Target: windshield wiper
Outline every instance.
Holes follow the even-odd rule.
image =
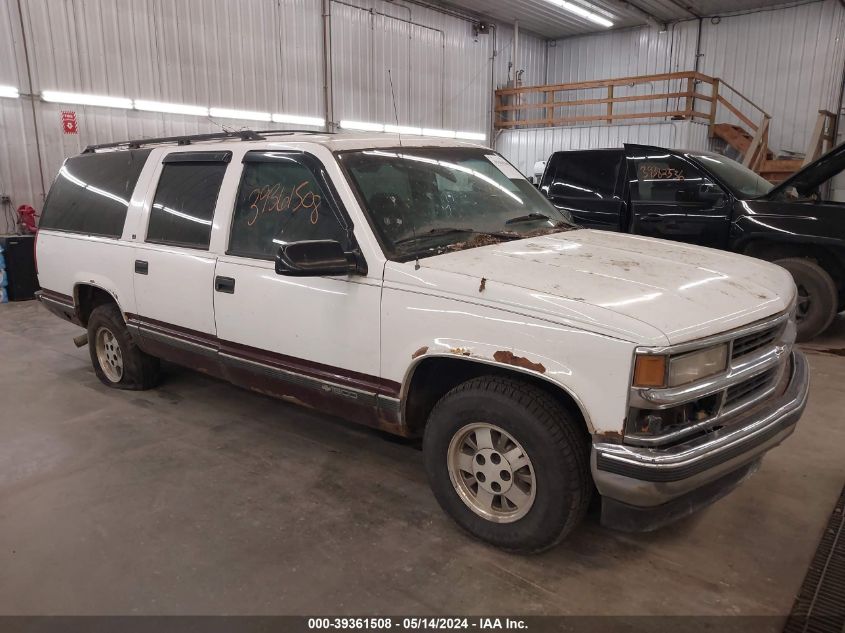
[[[544,214],[536,212],[533,212],[526,215],[518,216],[510,219],[505,222],[506,225],[525,222],[546,220],[550,220],[550,217]]]
[[[505,240],[518,239],[519,235],[515,233],[505,232],[498,232],[478,231],[473,229],[452,227],[441,227],[432,229],[424,233],[413,235],[394,241],[394,245],[396,245],[423,240],[429,238],[458,233],[467,233],[477,235],[493,236]]]

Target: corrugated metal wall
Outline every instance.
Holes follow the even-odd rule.
[[[617,31],[591,36],[584,36],[553,42],[549,49],[549,62],[548,83],[570,83],[598,79],[665,73],[687,69],[686,65],[694,58],[696,37],[695,26],[689,23],[677,23],[661,34],[655,27]],[[614,97],[676,92],[682,87],[679,81],[615,87]],[[555,109],[556,116],[593,116],[603,114],[607,106],[601,104]],[[643,112],[653,109],[653,101],[614,103],[614,112],[621,114]],[[564,97],[572,101],[607,97],[607,88],[570,91]]]
[[[836,110],[845,59],[845,10],[837,0],[828,0],[802,5],[702,21],[700,72],[723,78],[771,115],[770,146],[777,152],[805,152],[819,109]],[[564,83],[695,69],[698,20],[672,24],[666,33],[647,27],[565,39],[548,44],[548,83]],[[677,137],[677,126],[658,123],[650,125],[618,126],[599,125],[554,131],[548,130],[518,130],[501,132],[496,147],[523,169],[530,168],[536,160],[544,160],[552,150],[570,147],[600,147],[618,145],[621,139],[639,142],[644,134],[650,143],[679,147],[681,139],[689,147],[704,149],[708,146],[707,136]],[[614,90],[614,96],[678,91],[683,86],[659,82]],[[603,114],[605,105],[567,107],[564,114],[576,116]],[[615,113],[648,111],[651,101],[614,104]],[[721,92],[754,121],[762,116],[725,88]],[[604,97],[607,89],[568,92],[570,100]],[[718,120],[725,123],[738,121],[721,106]],[[567,145],[555,148],[557,141]]]
[[[325,117],[321,0],[24,0],[0,0],[0,84],[15,86],[36,98],[0,99],[0,193],[11,193],[15,205],[27,202],[41,208],[43,194],[64,158],[92,143],[249,127],[278,128],[292,127],[277,124],[45,103],[36,97],[45,89],[319,117]],[[334,119],[394,122],[393,100],[387,70],[391,70],[399,123],[478,132],[488,132],[493,78],[493,35],[472,36],[472,21],[415,5],[379,0],[333,0],[331,33]],[[80,135],[64,135],[61,123],[61,110],[76,111]],[[28,85],[21,21],[24,25],[33,81]],[[40,149],[44,178],[42,183],[37,155]]]
[[[701,70],[706,74],[722,77],[772,116],[770,131],[770,145],[777,151],[805,152],[819,109],[836,110],[845,59],[845,8],[836,0],[827,0],[807,5],[724,18],[717,25],[706,19],[703,24]]]
[[[324,117],[321,0],[0,0],[0,82],[34,95],[49,89]],[[380,0],[332,0],[332,59],[334,120],[394,121],[393,94],[399,123],[487,132],[494,87],[507,85],[513,53],[513,25],[498,25],[490,35],[473,35],[472,21],[414,4]],[[832,108],[845,54],[845,10],[834,0],[702,23],[702,72],[722,76],[774,115],[770,143],[778,149],[803,151],[817,109]],[[286,127],[282,125],[45,103],[37,99],[0,99],[0,193],[11,193],[15,204],[29,202],[41,207],[41,195],[64,157],[78,152],[88,143],[244,127]],[[518,60],[523,85],[624,76],[694,68],[697,21],[672,24],[667,32],[641,28],[548,42],[520,30]],[[677,125],[666,124],[647,132],[645,125],[621,126],[617,132],[580,128],[563,133],[520,131],[503,133],[497,143],[525,170],[566,137],[582,143],[617,144],[625,139],[668,144],[678,142]],[[60,118],[63,108],[77,111],[80,135],[63,135]],[[616,89],[618,95],[665,90],[661,86]],[[25,33],[33,82],[30,87],[22,40]],[[637,102],[618,106],[617,111],[648,107]],[[569,113],[586,114],[590,106],[583,106]],[[528,156],[529,146],[541,154]],[[391,94],[388,70],[395,86]],[[697,136],[684,142],[699,144]]]
[[[332,0],[332,51],[335,119],[392,123],[397,117],[400,124],[484,132],[487,128],[491,77],[492,35],[473,37],[472,22],[415,5],[402,5],[392,2],[369,2],[365,0]],[[390,83],[392,77],[396,103],[396,117],[394,113]]]

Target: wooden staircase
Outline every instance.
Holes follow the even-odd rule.
[[[776,183],[782,182],[805,165],[815,160],[832,147],[834,140],[833,127],[835,123],[835,114],[821,109],[813,134],[804,157],[776,157],[768,147],[768,134],[769,116],[765,115],[763,123],[755,132],[763,131],[762,135],[758,134],[752,135],[742,126],[730,123],[720,123],[712,125],[710,129],[711,137],[720,139],[737,152],[743,159],[743,163],[771,182]]]
[[[741,126],[729,123],[719,123],[712,126],[711,131],[711,135],[724,141],[731,147],[737,151],[740,156],[745,156],[753,141],[753,136]],[[773,151],[766,149],[766,159],[770,160],[774,158]]]

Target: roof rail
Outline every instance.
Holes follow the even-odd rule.
[[[250,130],[242,130],[240,131],[200,134],[132,140],[94,145],[90,145],[85,148],[82,153],[93,153],[97,150],[101,149],[125,147],[127,149],[137,149],[143,146],[166,143],[175,143],[178,145],[188,145],[194,142],[210,140],[225,139],[230,138],[244,140],[263,140],[263,137],[254,131]]]
[[[143,146],[168,143],[175,143],[179,145],[187,145],[197,142],[224,139],[239,139],[245,141],[265,140],[264,135],[297,134],[327,134],[323,131],[305,130],[264,130],[260,131],[248,130],[189,135],[132,140],[86,146],[82,153],[93,153],[101,149],[118,148],[137,149]]]

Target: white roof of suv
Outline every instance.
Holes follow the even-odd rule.
[[[374,132],[349,132],[345,131],[332,133],[290,131],[281,130],[253,132],[246,131],[227,134],[189,135],[156,139],[138,139],[116,143],[91,146],[84,151],[88,152],[129,149],[145,146],[160,146],[164,145],[185,147],[215,145],[227,143],[242,143],[264,147],[280,144],[301,143],[309,143],[322,145],[333,151],[403,146],[414,147],[461,147],[484,148],[483,144],[456,139],[437,137]],[[239,138],[238,134],[245,135]]]

